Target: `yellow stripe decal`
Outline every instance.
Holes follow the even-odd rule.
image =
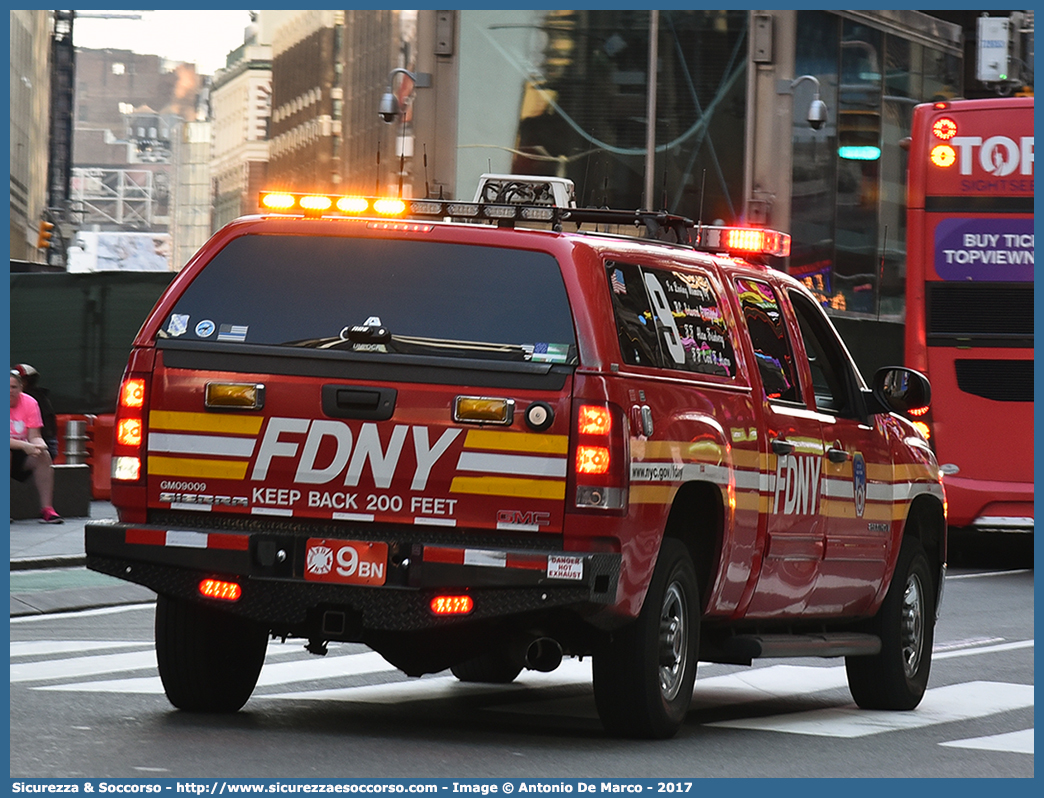
[[[517,497],[552,500],[561,500],[565,498],[565,481],[558,481],[500,477],[458,477],[453,478],[450,488],[450,493],[460,493],[484,495]]]
[[[667,504],[671,503],[678,489],[678,486],[668,485],[636,485],[632,484],[630,488],[629,497],[630,502],[636,504]]]
[[[150,475],[200,478],[244,480],[249,461],[210,460],[156,456],[149,456],[148,461],[148,471]]]
[[[149,429],[158,429],[203,432],[217,432],[231,434],[259,434],[264,418],[260,416],[243,416],[228,414],[164,411],[152,410],[149,415]]]
[[[464,448],[563,455],[568,453],[568,435],[543,435],[483,430],[469,430],[464,444]]]

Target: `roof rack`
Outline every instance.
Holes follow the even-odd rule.
[[[675,243],[707,251],[741,254],[758,254],[785,257],[790,254],[790,236],[777,231],[755,228],[701,225],[688,218],[663,211],[565,207],[545,204],[511,204],[439,199],[397,199],[286,192],[261,192],[258,206],[268,212],[316,218],[338,218],[401,219],[436,221],[446,220],[493,224],[503,227],[514,227],[516,222],[549,224],[555,232],[562,232],[566,224],[575,224],[578,232],[584,224],[644,228],[644,237],[667,243]]]

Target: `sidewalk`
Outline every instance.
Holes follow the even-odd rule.
[[[108,501],[92,501],[89,518],[68,518],[60,525],[41,524],[35,519],[10,521],[10,557],[11,561],[10,590],[12,617],[45,613],[70,611],[124,604],[154,601],[155,594],[146,588],[85,569],[84,528],[88,521],[117,518],[115,509]]]

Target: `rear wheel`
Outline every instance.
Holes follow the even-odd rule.
[[[485,652],[477,657],[451,666],[451,671],[456,678],[463,682],[494,683],[510,683],[518,676],[522,669],[520,665],[515,664],[506,653],[494,650]]]
[[[599,715],[606,730],[614,735],[647,738],[668,738],[675,734],[683,722],[691,702],[695,679],[699,634],[699,608],[697,582],[692,562],[685,546],[677,540],[664,538],[654,573],[642,610],[637,619],[615,634],[611,642],[594,654],[593,661],[594,694]]]
[[[167,697],[174,706],[185,711],[202,712],[235,712],[245,704],[255,687],[265,656],[268,634],[265,628],[210,607],[180,599],[159,595],[156,606],[155,633],[158,669]]]
[[[903,542],[893,579],[883,604],[870,624],[869,631],[881,637],[882,645],[880,653],[872,657],[846,657],[846,669],[850,690],[857,704],[865,709],[910,710],[917,706],[923,697],[929,676],[934,633],[935,609],[934,582],[928,561],[917,539],[908,539]]]

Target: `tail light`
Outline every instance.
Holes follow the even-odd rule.
[[[917,408],[913,408],[906,412],[910,421],[924,439],[928,441],[934,450],[933,427],[930,409],[928,406]]]
[[[114,481],[133,483],[141,481],[145,472],[145,443],[147,430],[145,411],[148,386],[148,378],[141,374],[128,374],[120,385],[114,428],[111,477]]]
[[[618,511],[626,509],[629,483],[629,463],[626,426],[622,411],[616,406],[604,403],[581,402],[577,407],[570,461],[572,465],[570,480],[574,486],[575,506],[580,509]]]

